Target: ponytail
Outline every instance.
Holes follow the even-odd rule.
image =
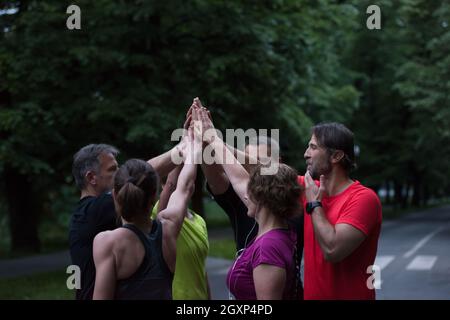
[[[134,159],[130,159],[122,166],[121,166],[115,177],[114,186],[118,214],[127,221],[133,221],[137,216],[149,214],[150,208],[150,201],[155,198],[158,188],[158,178],[157,174],[150,164],[142,160]]]

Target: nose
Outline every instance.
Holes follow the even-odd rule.
[[[309,151],[309,147],[308,147],[305,152],[304,155],[304,157],[306,160],[310,158]]]

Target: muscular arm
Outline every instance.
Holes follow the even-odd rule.
[[[177,183],[177,181],[183,165],[179,165],[169,173],[165,184],[160,196],[158,207],[158,212],[160,212],[166,209],[170,197],[176,189]]]
[[[325,259],[333,264],[341,261],[352,253],[364,240],[366,236],[363,232],[349,224],[345,223],[338,223],[333,226],[328,220],[322,207],[316,207],[312,212],[311,216],[315,237],[320,246]],[[317,186],[307,171],[304,178],[305,184],[305,194],[307,201],[321,200],[325,190],[325,179],[323,175],[320,178],[320,187]]]
[[[188,202],[195,188],[196,169],[197,165],[193,163],[193,158],[184,164],[179,175],[176,188],[170,197],[167,207],[158,214],[158,217],[161,221],[163,225],[163,253],[165,261],[173,273],[175,269],[176,255],[176,241],[182,225],[188,206]]]
[[[286,282],[286,273],[285,269],[276,266],[265,264],[259,264],[253,271],[253,278],[255,286],[256,295],[258,300],[280,300],[283,298],[283,294]]]
[[[174,169],[176,165],[172,162],[171,157],[172,152],[179,152],[178,147],[179,146],[175,146],[175,147],[164,153],[147,161],[155,170],[158,174],[160,177],[164,177],[168,175],[170,171]]]
[[[340,262],[341,261],[348,256],[365,240],[366,236],[363,232],[352,226],[344,223],[333,226],[328,221],[322,208],[317,206],[312,213],[312,219],[315,236],[322,250],[325,260],[334,263]]]
[[[234,189],[236,193],[244,203],[248,203],[247,192],[247,187],[250,177],[248,172],[244,168],[236,159],[232,153],[225,145],[222,140],[217,138],[212,142],[215,153],[215,158],[221,165]]]
[[[96,271],[95,285],[94,289],[93,298],[95,300],[103,299],[102,300],[108,299],[109,300],[114,299],[116,283],[116,269],[115,258],[113,252],[113,244],[110,237],[107,232],[103,232],[94,237],[93,248],[93,255]]]
[[[235,157],[242,165],[247,172],[249,172],[255,167],[261,163],[254,157],[249,154],[242,151],[227,144],[224,145],[232,152]]]
[[[221,165],[215,163],[208,165],[202,162],[201,167],[211,191],[212,191],[213,195],[219,195],[224,193],[229,189],[230,182],[228,178],[223,170]]]

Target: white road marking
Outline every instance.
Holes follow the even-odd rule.
[[[380,255],[382,256],[377,256],[374,263],[375,266],[378,266],[380,271],[387,267],[395,258],[395,256],[391,255]],[[381,279],[377,278],[375,278],[375,280],[374,284],[375,288],[380,289],[383,282]]]
[[[408,258],[411,256],[418,250],[423,246],[435,235],[440,232],[443,228],[444,227],[438,227],[437,229],[423,238],[411,249],[403,255],[404,258]]]
[[[406,269],[409,270],[431,270],[434,265],[437,259],[437,256],[436,256],[417,255],[411,262],[407,267]]]
[[[381,270],[383,269],[392,262],[395,258],[395,256],[389,255],[380,255],[382,256],[377,256],[375,260],[374,265],[375,265],[379,266]]]

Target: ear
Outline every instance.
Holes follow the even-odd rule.
[[[332,164],[333,163],[338,163],[343,159],[345,155],[343,151],[341,150],[336,150],[331,157]]]
[[[87,184],[95,186],[96,184],[97,186],[97,176],[95,172],[93,171],[87,171],[86,175],[85,173],[85,178],[87,182]]]

